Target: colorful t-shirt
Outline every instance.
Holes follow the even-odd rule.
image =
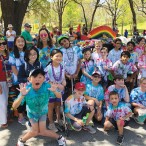
[[[123,75],[124,79],[128,78],[127,77],[127,74],[130,73],[130,74],[136,72],[137,70],[136,66],[129,62],[128,62],[125,64],[123,64],[121,60],[119,60],[115,62],[112,68],[115,74],[118,75],[118,74]]]
[[[19,52],[20,56],[19,58],[15,58],[14,52],[11,52],[9,55],[9,62],[11,66],[15,66],[18,71],[19,71],[20,66],[25,62],[24,59],[24,52]],[[19,84],[17,76],[13,73],[12,74],[12,84],[14,85],[18,85]]]
[[[134,51],[138,53],[138,57],[140,57],[144,51],[144,46],[140,47],[141,46],[136,46],[134,50],[136,50]]]
[[[71,75],[72,75],[76,72],[78,63],[78,60],[82,58],[82,54],[80,48],[78,46],[74,46],[72,47],[65,49],[67,48],[61,48],[61,50],[63,54],[63,65],[66,73],[70,74]]]
[[[101,58],[97,59],[97,60],[95,64],[96,68],[101,74],[105,81],[107,81],[107,77],[109,74],[109,72],[103,68],[105,67],[105,66],[109,68],[110,70],[112,67],[112,62],[108,59],[104,60]]]
[[[136,88],[131,91],[130,98],[131,102],[134,103],[141,104],[146,107],[146,92],[142,92],[140,89],[140,87],[138,87]]]
[[[48,47],[44,47],[46,48],[38,49],[39,51],[39,60],[41,63],[43,68],[45,68],[50,61],[51,61],[50,55],[51,51],[55,48],[54,47],[50,48]]]
[[[109,52],[108,57],[108,58],[112,63],[113,64],[118,60],[120,59],[121,55],[121,50],[115,51],[117,50],[113,49]]]
[[[86,72],[91,76],[94,70],[94,61],[92,60],[88,60],[90,61],[83,61],[81,64],[81,69],[85,69]],[[91,83],[92,82],[90,78],[89,78],[83,74],[82,75],[80,79],[80,82],[83,82],[85,84]]]
[[[109,106],[107,111],[105,115],[107,117],[112,118],[116,121],[121,117],[123,117],[130,113],[132,113],[131,109],[127,106],[125,105],[127,104],[119,102],[118,105],[119,106],[114,107],[111,103]]]
[[[106,102],[109,102],[109,93],[112,91],[116,91],[119,95],[120,101],[126,97],[126,92],[125,88],[120,88],[118,89],[114,86],[116,85],[112,85],[110,86],[109,86],[105,93],[105,94],[104,98]]]
[[[92,84],[87,84],[86,86],[86,90],[84,94],[89,96],[92,97],[96,98],[98,101],[102,101],[104,98],[104,91],[103,87],[99,84],[96,86],[95,86]]]
[[[133,52],[129,54],[131,55],[129,60],[127,61],[135,65],[138,61],[138,56],[137,52]]]
[[[23,99],[21,103],[21,105],[23,105],[25,101],[26,103],[27,115],[29,119],[35,119],[33,120],[38,121],[39,119],[42,115],[46,115],[48,112],[48,101],[50,97],[54,96],[54,93],[47,89],[51,87],[51,85],[47,83],[43,83],[39,90],[37,90],[37,91],[33,89],[32,84],[27,85],[27,89],[30,88],[30,91],[28,93]],[[20,94],[18,97],[19,98]]]
[[[145,56],[144,54],[140,56],[138,60],[138,67],[144,66],[143,67],[143,68],[138,69],[140,70],[139,74],[139,78],[138,76],[139,80],[141,77],[146,77],[146,54]]]
[[[69,113],[74,116],[75,115],[80,113],[82,109],[82,108],[86,103],[85,97],[83,96],[82,96],[79,98],[75,98],[74,95],[71,95],[66,99],[65,104],[65,113]]]
[[[91,56],[91,57],[94,61],[95,64],[96,62],[96,60],[99,59],[100,56],[101,55],[95,52],[93,52]]]

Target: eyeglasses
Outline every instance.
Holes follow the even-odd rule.
[[[7,45],[7,43],[6,42],[2,42],[1,44],[0,42],[0,46],[3,45]]]
[[[29,54],[29,56],[34,56],[38,54],[36,53],[32,54]]]
[[[99,75],[95,75],[92,77],[97,78],[101,78],[101,76]]]
[[[47,37],[49,35],[46,33],[42,34],[40,34],[40,37]]]

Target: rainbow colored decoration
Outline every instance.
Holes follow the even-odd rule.
[[[90,33],[88,35],[89,38],[92,39],[96,39],[101,38],[104,33],[107,37],[115,39],[113,38],[116,38],[116,33],[108,26],[100,26],[90,31]]]

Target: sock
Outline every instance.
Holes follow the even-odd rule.
[[[58,139],[59,141],[62,137],[62,136],[61,134]]]

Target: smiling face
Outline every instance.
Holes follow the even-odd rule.
[[[23,38],[19,37],[18,37],[15,43],[15,44],[19,50],[19,51],[23,51],[23,49],[25,45],[25,40]]]
[[[121,58],[121,62],[124,64],[126,64],[128,62],[129,58],[127,55],[123,55]]]
[[[30,63],[34,63],[36,61],[37,57],[37,52],[35,50],[31,50],[29,54],[29,61]]]
[[[41,41],[42,39],[42,42],[47,42],[49,35],[46,30],[41,30],[39,34],[40,38]]]
[[[116,95],[110,95],[109,100],[110,98],[110,102],[113,106],[117,106],[119,102],[119,97],[116,93]]]
[[[51,57],[51,58],[53,62],[53,63],[58,64],[62,62],[62,57],[63,57],[61,53],[58,53],[52,56]]]
[[[123,87],[124,85],[124,79],[116,79],[114,82],[117,88]]]
[[[74,89],[75,92],[75,96],[78,97],[83,96],[84,90],[80,90]]]
[[[89,60],[91,56],[91,52],[90,51],[86,51],[84,54],[84,58],[87,60]]]
[[[130,52],[133,52],[134,48],[133,44],[129,43],[127,46],[127,50]]]
[[[45,80],[45,78],[42,74],[38,74],[35,78],[34,76],[29,77],[29,82],[32,83],[32,86],[34,90],[38,90],[42,85]]]
[[[6,49],[7,43],[5,41],[1,40],[0,41],[0,51],[4,51]]]
[[[101,80],[101,75],[95,74],[91,76],[94,78],[92,80],[93,84],[98,84]]]
[[[70,47],[70,43],[69,40],[64,38],[65,39],[63,39],[60,41],[60,45],[65,48],[69,48]]]

